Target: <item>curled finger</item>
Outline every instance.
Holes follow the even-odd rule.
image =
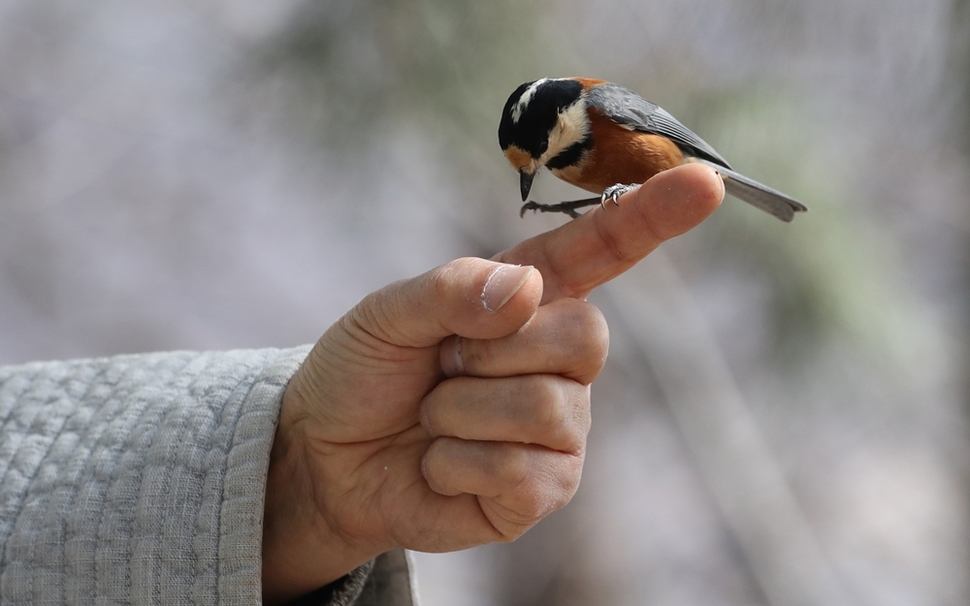
[[[432,490],[443,495],[473,494],[479,496],[485,515],[502,536],[510,540],[519,536],[543,517],[567,504],[578,488],[583,462],[583,453],[563,453],[535,445],[500,442],[473,441],[445,437],[434,440],[422,462],[422,471]]]
[[[493,379],[458,377],[439,384],[422,402],[420,414],[421,423],[432,436],[447,436],[471,440],[535,444],[567,453],[577,453],[583,451],[590,426],[590,394],[589,387],[558,375],[526,375]]]

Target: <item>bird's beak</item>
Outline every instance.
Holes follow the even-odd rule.
[[[520,178],[520,189],[522,197],[522,201],[525,202],[529,195],[536,173],[529,173],[524,170],[519,170]]]

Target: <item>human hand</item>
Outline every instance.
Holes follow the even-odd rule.
[[[367,297],[325,333],[286,389],[270,464],[264,526],[264,597],[268,603],[294,598],[332,581],[379,554],[396,547],[427,551],[448,551],[517,538],[540,519],[568,502],[578,486],[589,424],[589,386],[604,364],[609,335],[601,313],[583,300],[596,287],[626,270],[665,240],[685,232],[706,218],[723,199],[723,184],[711,168],[689,164],[661,174],[619,200],[619,207],[592,210],[582,217],[497,255],[494,260],[460,259],[411,280],[395,283]]]

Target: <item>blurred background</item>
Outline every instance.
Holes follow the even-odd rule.
[[[311,342],[367,292],[460,256],[488,255],[563,222],[563,216],[518,216],[518,180],[498,148],[496,130],[503,101],[519,83],[543,76],[586,75],[622,83],[669,110],[713,145],[742,172],[804,200],[811,210],[788,226],[731,198],[697,230],[670,243],[590,299],[606,313],[612,331],[611,358],[594,388],[594,420],[583,484],[573,502],[515,543],[415,558],[424,605],[953,605],[970,603],[970,443],[968,439],[970,272],[970,3],[963,0],[650,0],[453,2],[449,0],[120,1],[0,0],[0,363],[170,349],[218,349],[293,345]],[[551,203],[578,195],[547,173],[538,178],[533,199]]]

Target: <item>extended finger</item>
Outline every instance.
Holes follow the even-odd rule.
[[[532,265],[539,269],[545,280],[542,303],[564,297],[584,298],[596,287],[624,272],[666,240],[681,234],[696,226],[717,208],[724,196],[724,184],[714,169],[706,165],[691,163],[663,172],[653,177],[636,190],[621,196],[617,206],[597,207],[559,228],[525,241],[495,257],[498,261]]]

